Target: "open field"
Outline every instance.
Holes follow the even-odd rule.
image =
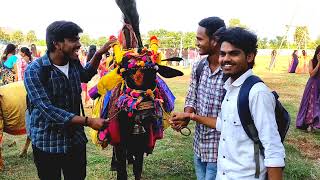
[[[292,180],[313,180],[320,179],[320,132],[311,134],[295,129],[295,119],[305,85],[308,78],[308,74],[288,74],[287,71],[289,57],[284,56],[278,58],[276,65],[276,69],[271,72],[267,69],[270,57],[266,56],[259,56],[256,60],[256,65],[253,71],[260,76],[270,88],[277,91],[280,96],[280,99],[290,113],[292,118],[292,122],[290,130],[285,142],[287,158],[286,157],[285,179]],[[154,153],[145,158],[143,178],[152,180],[156,179],[177,180],[195,179],[195,175],[193,165],[192,136],[188,137],[184,137],[170,129],[167,129],[163,140],[158,141]],[[25,136],[13,136],[5,134],[4,138],[3,149],[3,154],[6,166],[4,171],[0,173],[0,179],[7,180],[12,180],[23,179],[30,180],[37,179],[37,174],[33,162],[31,149],[30,148],[27,157],[23,158],[18,157],[19,152],[24,142]],[[89,142],[87,146],[88,156],[87,179],[92,180],[99,179],[116,179],[116,173],[109,171],[111,158],[111,146],[103,150]],[[184,77],[175,78],[166,80],[176,97],[176,111],[182,111],[184,102],[184,98],[188,87],[190,75],[190,69],[182,69],[185,73]],[[14,141],[18,142],[16,146],[10,147],[7,146]],[[131,167],[129,167],[130,179],[133,179]],[[193,130],[194,124],[189,125]]]

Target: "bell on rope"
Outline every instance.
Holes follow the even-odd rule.
[[[137,134],[142,134],[146,132],[144,127],[138,124],[135,124],[133,128],[132,134],[139,135]]]

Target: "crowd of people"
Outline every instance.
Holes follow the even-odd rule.
[[[196,122],[193,147],[194,153],[194,164],[198,180],[225,179],[276,179],[282,179],[283,169],[285,165],[285,150],[278,132],[274,110],[276,105],[274,96],[263,82],[257,83],[252,88],[248,99],[251,114],[262,145],[265,149],[258,156],[257,166],[253,149],[254,143],[246,134],[242,126],[238,112],[237,99],[239,95],[240,88],[253,73],[252,69],[254,65],[257,52],[257,35],[243,28],[227,28],[223,20],[218,17],[210,17],[202,20],[198,24],[196,44],[198,49],[184,49],[180,54],[188,61],[182,62],[184,66],[192,66],[191,80],[185,101],[184,112],[176,112],[172,114],[171,121],[172,128],[178,131],[187,126],[191,120]],[[99,48],[92,44],[87,50],[81,48],[79,34],[83,31],[76,23],[65,21],[56,21],[48,26],[46,39],[47,47],[47,53],[40,55],[37,51],[35,46],[17,48],[14,44],[8,44],[1,56],[1,73],[3,85],[17,81],[24,81],[30,101],[33,105],[31,111],[29,136],[32,142],[34,161],[40,179],[60,179],[62,169],[65,179],[84,179],[86,175],[86,146],[87,140],[83,127],[88,126],[97,130],[105,125],[105,119],[80,116],[80,105],[82,100],[89,101],[87,82],[98,72],[100,78],[108,72],[107,68],[112,60],[110,57],[112,46],[118,39],[112,38]],[[304,73],[308,71],[310,75],[302,99],[296,122],[297,128],[306,129],[310,132],[320,128],[320,75],[319,71],[320,61],[320,46],[318,46],[307,68],[308,57],[304,49],[299,61],[298,50],[293,51],[289,73]],[[167,49],[162,52],[167,58],[179,55],[178,49]],[[273,68],[277,53],[273,50],[269,69]],[[43,67],[48,67],[50,75],[44,81]],[[200,56],[205,58],[195,62]],[[49,79],[51,84],[45,84]]]
[[[40,57],[40,55],[37,51],[35,46],[33,43],[30,47],[30,49],[27,47],[23,47],[17,48],[17,46],[13,44],[8,44],[4,50],[1,56],[0,69],[0,74],[1,84],[5,85],[6,84],[17,81],[22,81],[24,77],[24,72],[27,67],[32,61],[32,60]]]

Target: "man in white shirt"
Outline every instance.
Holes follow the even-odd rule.
[[[246,79],[253,74],[251,69],[253,68],[255,58],[257,51],[257,37],[252,32],[237,27],[228,29],[219,34],[219,41],[221,44],[219,60],[224,73],[230,77],[226,82],[224,86],[226,90],[226,94],[221,107],[221,112],[217,118],[199,116],[193,113],[174,113],[172,119],[172,124],[178,124],[187,117],[199,123],[203,124],[221,131],[218,153],[218,169],[216,179],[233,179],[242,180],[255,179],[255,173],[256,169],[254,157],[254,143],[248,136],[242,127],[238,112],[237,101],[240,88]],[[268,180],[282,180],[282,170],[285,165],[284,160],[285,156],[285,152],[278,130],[275,118],[275,100],[273,95],[269,90],[264,83],[260,82],[254,85],[250,91],[249,96],[249,107],[251,115],[257,130],[259,138],[264,148],[264,156],[259,154],[260,164],[259,180],[265,180],[268,173]]]

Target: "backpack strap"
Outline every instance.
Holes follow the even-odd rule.
[[[248,136],[254,143],[254,157],[256,166],[255,177],[255,178],[259,178],[260,171],[259,152],[263,155],[264,149],[258,136],[258,133],[250,112],[249,105],[249,93],[254,84],[258,83],[259,82],[263,82],[259,77],[252,75],[245,80],[240,89],[237,102],[238,112],[242,126],[244,130]]]
[[[201,73],[203,70],[205,64],[206,58],[205,58],[201,60],[200,61],[197,67],[196,72],[196,78],[197,86],[199,84]]]
[[[43,64],[42,57],[38,59],[38,62],[40,66],[40,81],[44,86],[48,86],[47,85],[49,79],[50,73],[51,70],[52,72],[52,67],[50,66],[43,66]],[[28,110],[29,115],[31,115],[31,112],[33,108],[33,106],[29,100],[28,95],[26,95],[27,108]]]

